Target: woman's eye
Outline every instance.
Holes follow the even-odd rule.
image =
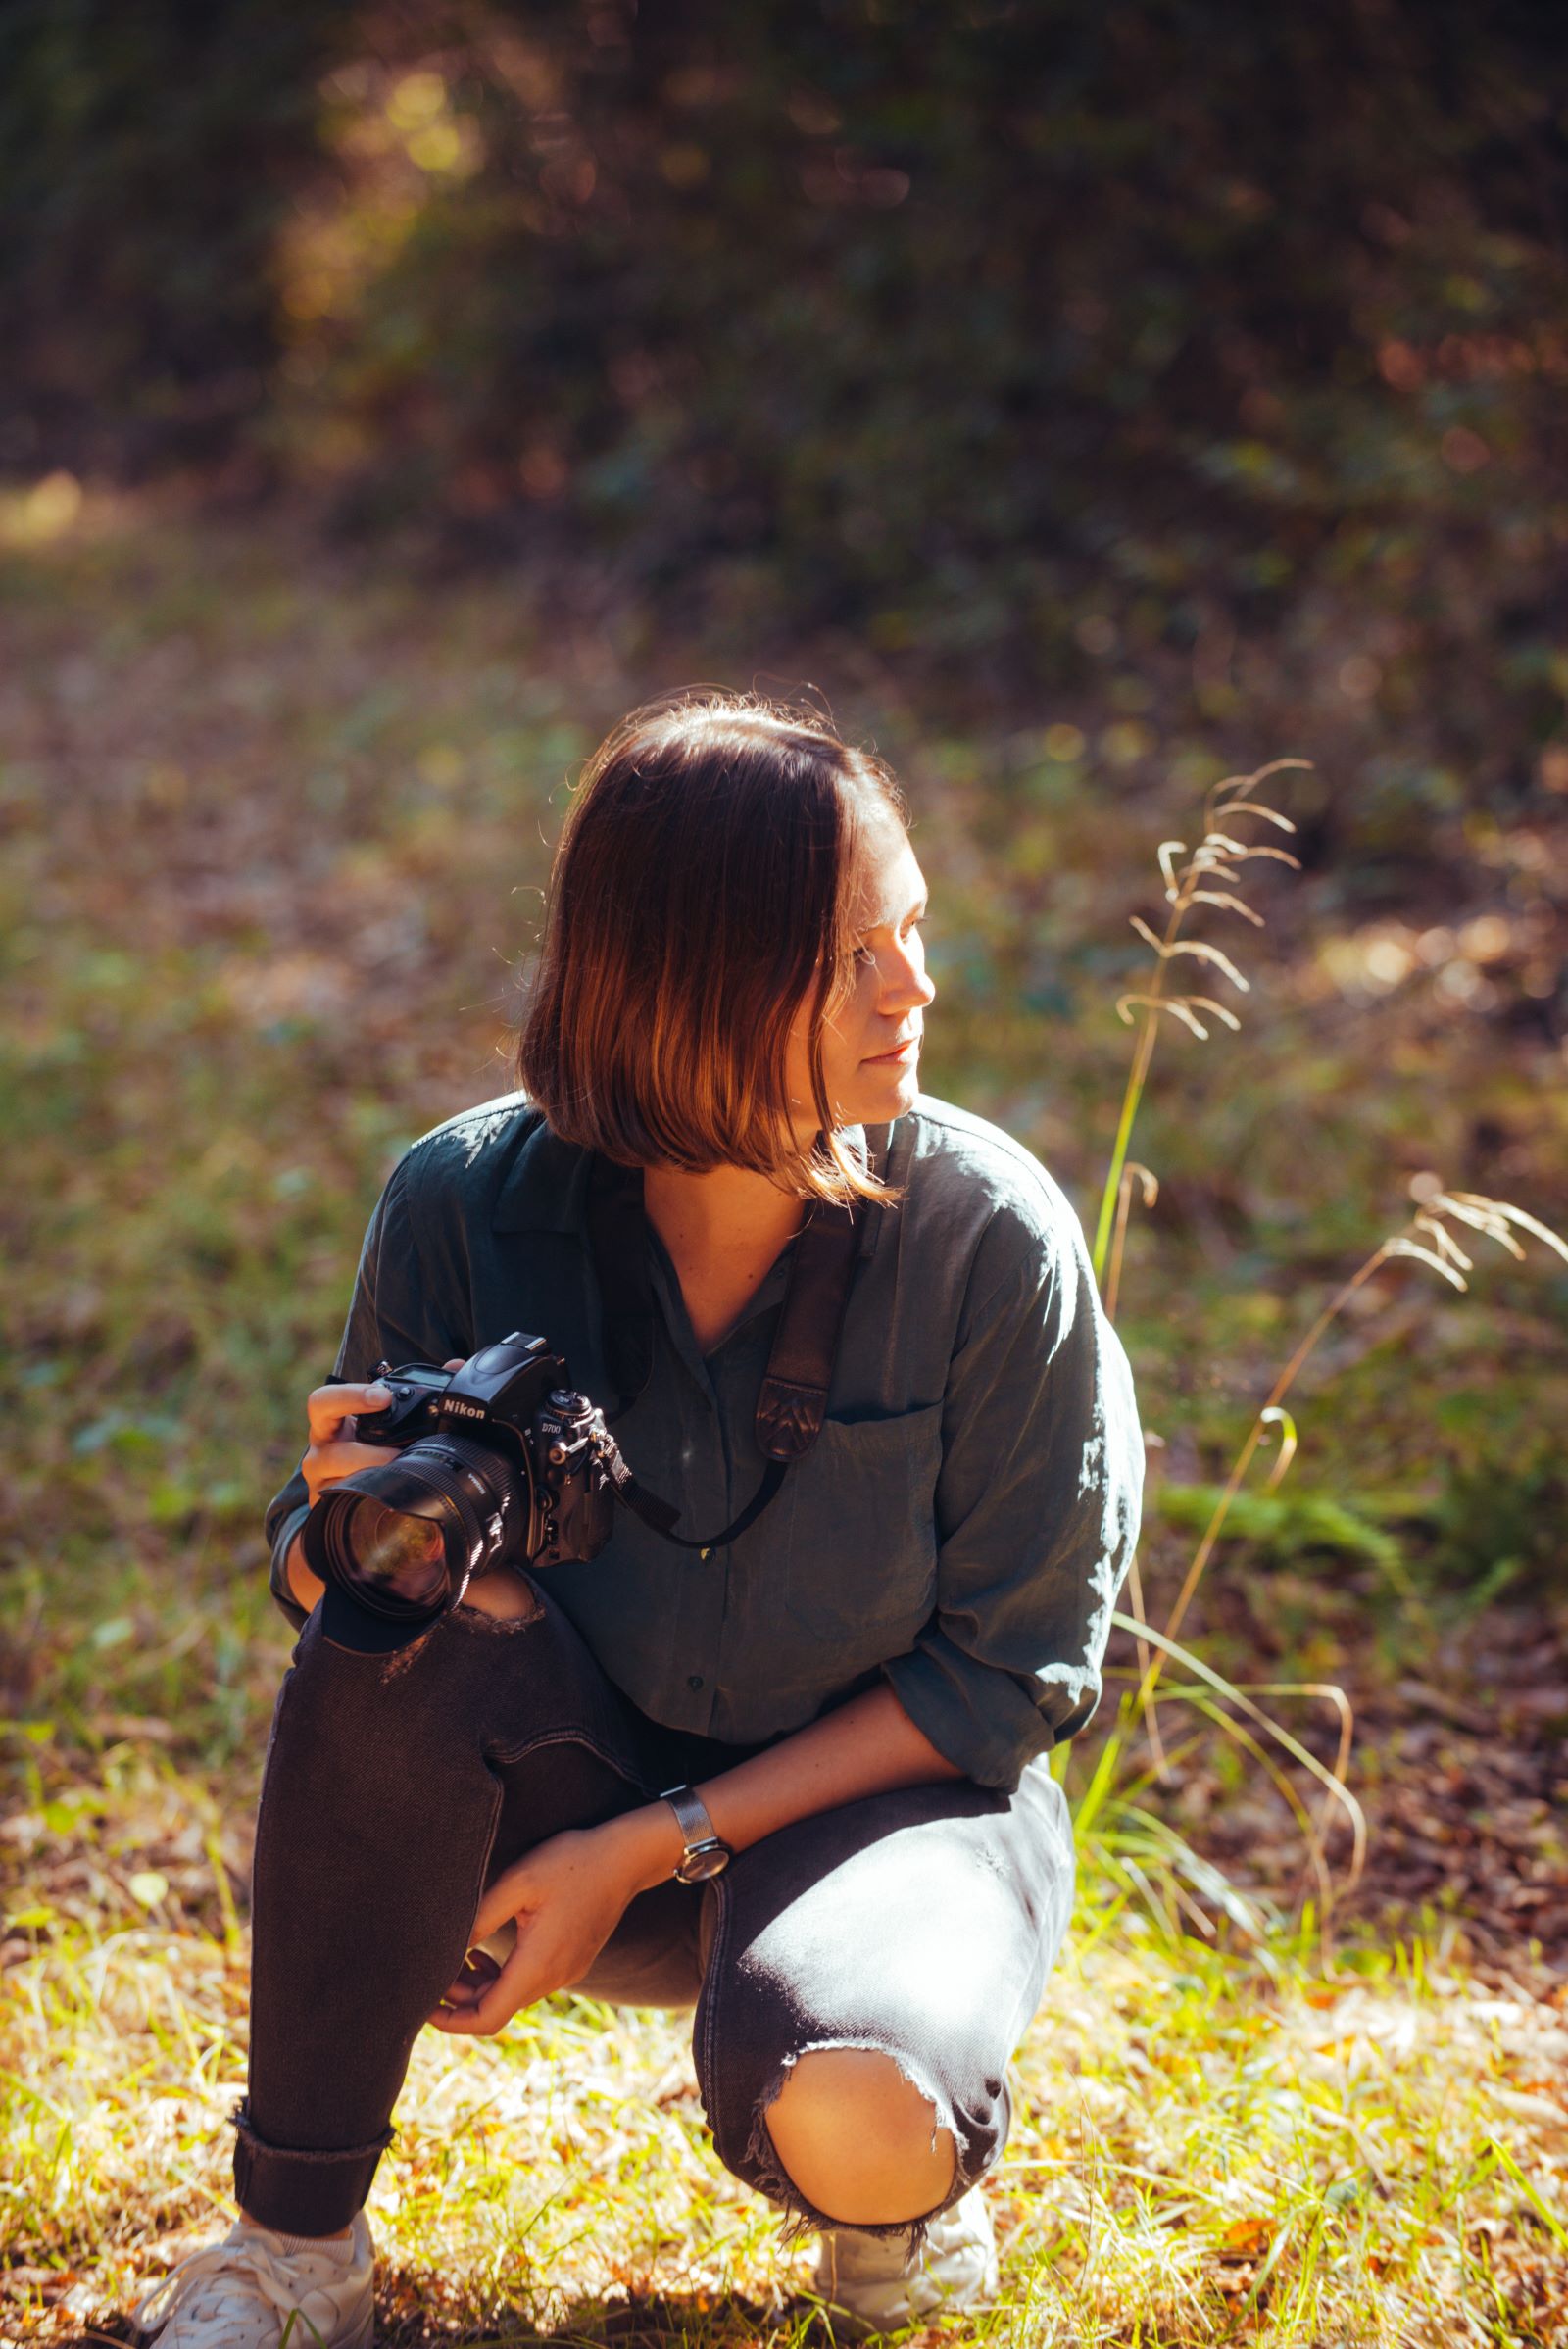
[[[921,932],[928,922],[928,915],[923,914],[907,921],[900,928],[900,943],[905,943]],[[854,960],[859,964],[868,964],[876,961],[876,950],[867,943],[860,943],[854,951]]]

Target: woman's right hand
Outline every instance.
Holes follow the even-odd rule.
[[[313,1508],[325,1489],[362,1470],[396,1458],[397,1450],[361,1444],[355,1438],[356,1415],[382,1410],[393,1401],[392,1391],[383,1384],[374,1382],[367,1385],[333,1384],[314,1389],[306,1400],[310,1442],[301,1464]]]
[[[396,1458],[396,1449],[364,1444],[355,1440],[356,1415],[382,1409],[393,1400],[391,1390],[376,1381],[368,1384],[335,1384],[318,1387],[308,1395],[307,1412],[310,1442],[301,1464],[312,1508],[326,1489],[361,1470]],[[325,1585],[304,1561],[301,1536],[296,1534],[286,1560],[287,1585],[296,1602],[308,1612],[316,1608]]]
[[[329,1384],[312,1391],[306,1401],[310,1443],[301,1464],[312,1508],[326,1489],[361,1470],[397,1458],[397,1449],[359,1444],[354,1431],[357,1415],[384,1409],[394,1398],[391,1390],[377,1381],[367,1384]],[[297,1603],[308,1612],[314,1609],[325,1587],[304,1561],[301,1536],[296,1535],[286,1561],[287,1584]],[[443,1366],[449,1373],[462,1367],[464,1357],[449,1358]]]

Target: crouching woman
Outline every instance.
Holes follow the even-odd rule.
[[[1094,1711],[1112,1606],[1137,1540],[1144,1460],[1129,1366],[1100,1304],[1077,1216],[1047,1169],[995,1125],[919,1091],[918,1066],[933,992],[920,942],[927,894],[892,773],[813,715],[707,691],[633,711],[591,759],[566,818],[514,1093],[461,1114],[412,1147],[371,1216],[333,1380],[309,1396],[310,1448],[270,1513],[275,1594],[301,1636],[278,1700],[260,1811],[255,1869],[252,2057],[236,2150],[237,2226],[181,2266],[138,2313],[169,2349],[274,2349],[295,2311],[323,2345],[369,2341],[373,2257],[364,2208],[418,2031],[488,2034],[554,1990],[693,2010],[694,2062],[719,2159],[820,2243],[818,2290],[862,2325],[884,2327],[995,2290],[995,2254],[981,2184],[1006,2143],[1009,2068],[1069,1921],[1071,1826],[1048,1758]],[[302,1553],[305,1515],[331,1486],[396,1454],[357,1440],[356,1418],[385,1402],[378,1364],[458,1364],[515,1331],[543,1335],[607,1419],[633,1475],[676,1512],[671,1527],[620,1506],[599,1553],[529,1570],[514,1552],[449,1586],[428,1621],[376,1629]]]

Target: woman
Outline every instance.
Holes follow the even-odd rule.
[[[369,1226],[334,1380],[309,1396],[310,1448],[269,1514],[276,1596],[302,1635],[278,1700],[257,1832],[250,2091],[237,2116],[235,2230],[179,2268],[140,2313],[168,2349],[271,2349],[296,2307],[324,2344],[369,2340],[371,2249],[363,2208],[418,2029],[489,2034],[524,2005],[569,1984],[619,2001],[695,2005],[694,2060],[719,2156],[821,2242],[819,2289],[863,2325],[884,2326],[995,2290],[995,2250],[978,2183],[1006,2141],[1006,2071],[1066,1928],[1073,1884],[1070,1823],[1046,1757],[1092,1715],[1113,1601],[1138,1537],[1143,1453],[1127,1358],[1100,1307],[1078,1219],[1048,1172],[998,1128],[919,1093],[925,890],[892,774],[813,715],[704,691],[633,711],[591,759],[565,823],[515,1093],[459,1116],[416,1145],[393,1172]],[[625,1508],[592,1560],[491,1573],[391,1656],[340,1638],[299,1536],[322,1491],[393,1453],[355,1441],[355,1416],[385,1403],[379,1364],[457,1363],[516,1329],[546,1337],[611,1422],[635,1476],[679,1510],[675,1540]],[[788,1355],[803,1311],[826,1349],[819,1375]]]

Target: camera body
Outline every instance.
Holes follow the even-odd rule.
[[[474,1464],[468,1446],[501,1455],[514,1471],[510,1478],[485,1477],[491,1508],[479,1507],[490,1539],[475,1574],[500,1565],[540,1566],[594,1557],[610,1538],[613,1505],[605,1454],[612,1443],[601,1410],[571,1386],[567,1364],[542,1338],[516,1332],[479,1350],[453,1373],[425,1363],[378,1366],[375,1379],[392,1390],[394,1401],[379,1412],[359,1414],[355,1439],[362,1444],[418,1450],[420,1459],[444,1459],[465,1485]]]

